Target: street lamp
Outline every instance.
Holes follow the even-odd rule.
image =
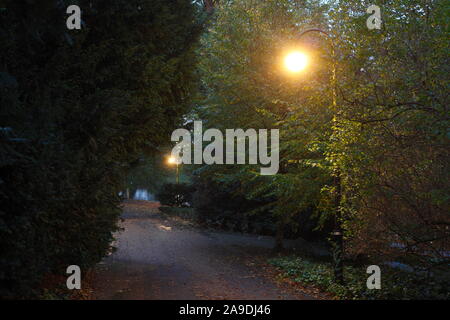
[[[176,158],[172,156],[170,156],[167,161],[169,165],[174,165],[175,163],[176,167],[176,183],[179,184],[179,166],[178,162]]]
[[[343,274],[343,233],[341,221],[341,213],[339,208],[341,201],[341,190],[340,171],[338,167],[334,170],[334,183],[336,191],[335,204],[336,209],[335,218],[335,226],[332,235],[334,239],[333,261],[334,267],[334,278],[337,283],[344,283]],[[333,38],[326,32],[320,29],[308,29],[300,34],[299,38],[301,38],[308,33],[317,32],[326,36],[326,37],[330,42],[331,46],[332,68],[331,80],[332,92],[332,101],[333,111],[336,112],[336,71],[335,48]],[[301,71],[307,66],[308,60],[307,56],[300,52],[296,51],[287,55],[284,60],[286,68],[290,71],[295,73]]]
[[[308,57],[307,55],[303,53],[298,51],[295,51],[290,53],[286,56],[284,61],[286,68],[290,71],[295,73],[301,71],[307,66],[308,62]]]

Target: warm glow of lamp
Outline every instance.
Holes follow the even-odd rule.
[[[176,157],[170,156],[167,161],[169,164],[176,164],[177,162],[175,158]]]
[[[289,71],[293,72],[297,72],[301,71],[307,66],[308,62],[308,57],[307,55],[303,53],[298,51],[294,51],[294,52],[289,53],[285,58],[284,62],[285,66]]]

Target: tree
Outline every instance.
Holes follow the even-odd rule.
[[[447,252],[450,244],[449,222],[449,148],[448,131],[449,121],[446,99],[448,90],[448,58],[447,19],[444,1],[393,1],[382,6],[383,29],[376,31],[367,30],[363,22],[368,17],[363,14],[370,2],[342,1],[333,19],[336,23],[333,29],[340,40],[340,116],[333,145],[334,157],[343,169],[343,178],[346,191],[343,207],[347,212],[347,224],[350,248],[354,253],[363,253],[384,261],[388,259],[400,259],[414,265],[428,268],[448,264]]]
[[[200,64],[204,98],[196,114],[207,126],[220,129],[233,128],[277,128],[281,129],[280,170],[276,176],[260,176],[256,166],[217,166],[212,170],[204,171],[205,179],[213,178],[229,185],[241,185],[236,192],[245,192],[245,197],[265,203],[259,210],[269,211],[277,218],[279,229],[277,246],[282,247],[283,230],[288,226],[293,227],[297,216],[302,213],[310,215],[311,211],[322,214],[325,222],[327,209],[319,210],[321,199],[321,190],[331,178],[323,152],[323,141],[329,137],[331,115],[327,108],[330,95],[324,95],[329,74],[326,70],[327,61],[310,75],[303,74],[299,77],[290,76],[280,67],[282,57],[287,50],[298,47],[297,37],[303,25],[326,26],[325,12],[327,7],[316,2],[269,1],[259,2],[242,0],[222,3],[217,8],[214,21],[208,33],[203,37]],[[309,40],[305,45],[319,53],[325,50],[323,44]]]
[[[391,1],[382,6],[382,30],[369,30],[366,26],[368,1],[341,1],[324,5],[314,1],[268,1],[261,3],[247,0],[222,3],[216,10],[215,21],[202,41],[201,60],[203,93],[206,98],[196,114],[212,128],[281,128],[280,173],[270,177],[259,176],[252,166],[219,166],[207,171],[209,176],[226,183],[239,183],[249,198],[258,197],[270,202],[264,208],[279,217],[280,225],[291,223],[293,216],[306,212],[311,208],[325,220],[337,208],[333,200],[336,190],[332,183],[333,167],[341,170],[342,199],[337,209],[344,214],[342,220],[350,254],[362,254],[380,264],[389,259],[400,259],[419,267],[442,267],[448,264],[449,237],[448,130],[449,121],[446,100],[448,89],[448,65],[447,12],[444,1]],[[308,72],[288,79],[279,66],[281,56],[288,49],[299,46],[314,58]],[[330,33],[336,44],[336,57],[331,57],[327,42],[310,34],[299,43],[298,33],[312,27],[324,29]],[[338,105],[332,109],[330,77],[332,58],[338,66]]]
[[[36,287],[44,274],[60,271],[75,263],[82,267],[89,267],[98,261],[108,252],[120,211],[120,193],[128,168],[145,153],[152,154],[158,151],[159,146],[170,140],[170,132],[181,122],[181,116],[188,109],[191,92],[195,89],[195,46],[203,25],[197,19],[197,11],[191,2],[186,0],[128,1],[77,1],[82,10],[82,29],[69,31],[66,27],[66,7],[74,2],[47,0],[43,1],[4,1],[0,16],[0,66],[0,124],[1,128],[0,171],[0,194],[2,200],[0,226],[0,284],[2,297],[30,294],[30,288]]]

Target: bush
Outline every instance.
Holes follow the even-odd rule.
[[[270,259],[269,262],[283,271],[285,275],[293,279],[297,282],[310,284],[335,295],[338,299],[449,299],[450,297],[448,290],[450,283],[448,278],[436,279],[424,274],[414,273],[391,268],[385,265],[381,266],[381,290],[371,290],[367,288],[366,282],[369,275],[366,272],[367,266],[346,266],[344,270],[346,284],[342,285],[336,284],[333,279],[333,271],[331,263],[327,263],[319,261],[315,261],[301,257],[292,256],[290,257],[285,257]]]
[[[157,193],[156,197],[162,205],[182,207],[187,207],[191,206],[192,200],[192,195],[195,190],[193,186],[188,184],[179,184],[167,183],[161,187],[160,191]]]
[[[205,176],[196,176],[194,180],[196,186],[196,190],[193,196],[193,205],[197,213],[198,222],[209,227],[234,231],[271,235],[275,233],[275,220],[270,212],[261,210],[256,214],[251,214],[252,211],[266,204],[259,201],[246,199],[245,196],[237,192],[239,185],[231,186],[217,182]]]
[[[50,273],[64,275],[66,267],[72,264],[78,265],[84,270],[99,261],[107,252],[113,239],[112,233],[117,230],[116,223],[120,213],[120,198],[112,187],[120,182],[120,176],[117,171],[111,171],[109,175],[95,175],[96,168],[92,167],[84,173],[75,174],[75,164],[81,163],[72,158],[72,165],[66,164],[70,156],[56,144],[31,146],[26,143],[18,143],[0,136],[0,142],[4,148],[0,148],[0,196],[2,203],[0,210],[0,238],[2,239],[0,249],[0,298],[32,297],[39,293],[33,289],[38,288],[42,277]],[[107,167],[105,163],[97,161],[95,165]]]

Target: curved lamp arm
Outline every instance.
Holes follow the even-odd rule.
[[[317,28],[312,28],[304,31],[300,34],[299,38],[300,38],[307,34],[312,32],[316,32],[324,34],[330,42],[331,43],[331,47],[332,53],[331,51],[332,61],[332,75],[331,79],[332,91],[332,102],[334,109],[336,106],[336,67],[335,52],[335,48],[333,39],[328,32],[322,30]]]

